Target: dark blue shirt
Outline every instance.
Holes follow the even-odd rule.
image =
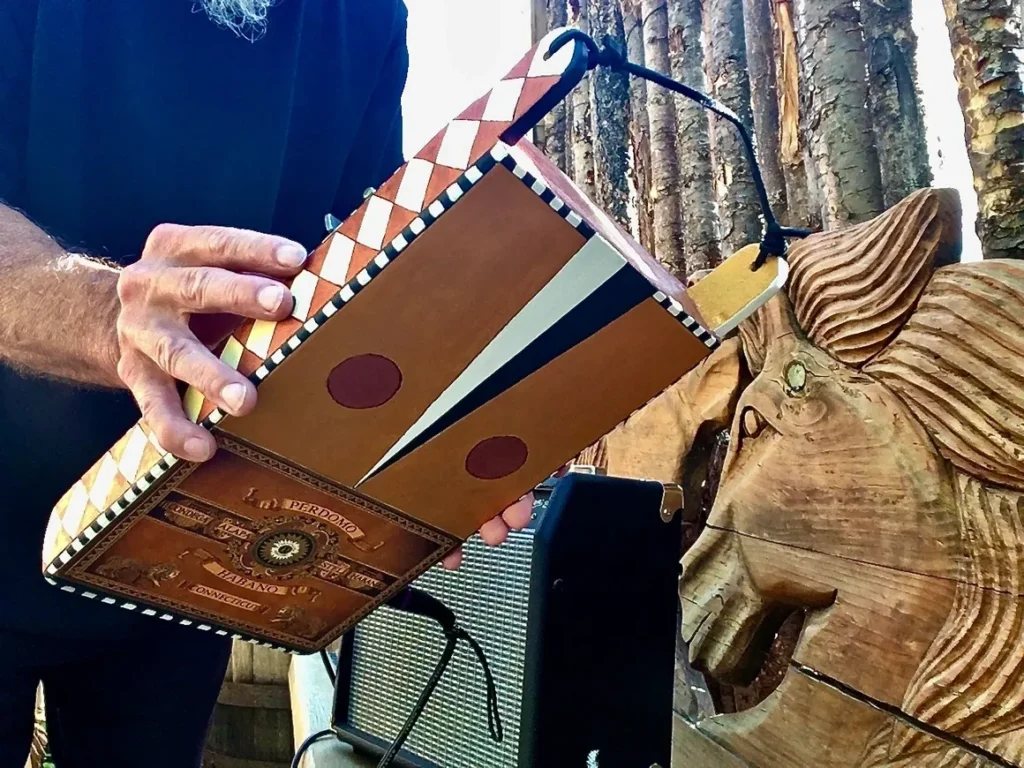
[[[281,0],[270,8],[265,34],[253,43],[214,23],[190,0],[19,0],[0,4],[0,200],[19,210],[71,248],[127,263],[136,258],[149,231],[160,222],[233,226],[282,235],[313,249],[323,237],[326,212],[343,217],[360,204],[363,190],[380,183],[401,164],[401,96],[407,74],[406,10],[401,0]],[[42,537],[51,507],[71,484],[140,416],[128,394],[90,390],[18,375],[0,363],[0,525],[4,546],[0,561],[0,628],[49,633],[111,632],[141,618],[61,592],[42,581],[40,563]],[[38,323],[61,311],[59,304],[40,302]]]

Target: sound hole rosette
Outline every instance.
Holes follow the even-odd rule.
[[[279,530],[264,535],[255,542],[251,550],[253,558],[261,565],[272,568],[286,568],[304,564],[311,559],[316,548],[316,543],[312,536],[305,532],[297,530]]]

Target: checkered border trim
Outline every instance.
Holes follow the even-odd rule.
[[[454,183],[433,201],[362,270],[347,284],[320,310],[303,324],[298,331],[267,358],[264,363],[248,378],[257,386],[320,327],[331,317],[347,304],[405,250],[435,221],[454,206],[481,178],[495,166],[496,160],[493,153],[485,156],[459,176]],[[217,409],[198,424],[208,429],[219,423],[227,414]]]
[[[596,235],[596,231],[561,199],[541,180],[532,175],[526,168],[520,165],[510,153],[506,145],[499,143],[492,152],[494,159],[509,170],[588,240]],[[719,346],[720,340],[689,314],[679,302],[660,291],[654,291],[653,298],[709,349],[714,350]]]
[[[227,630],[214,624],[191,619],[178,614],[148,607],[144,607],[135,602],[126,599],[109,596],[93,590],[59,581],[47,576],[46,581],[51,585],[58,587],[62,591],[126,610],[136,612],[146,616],[207,632],[217,636],[225,637],[296,655],[306,655],[310,652],[269,642],[255,637]]]
[[[66,547],[47,567],[45,574],[49,577],[56,575],[59,569],[65,566],[97,536],[128,510],[130,506],[159,480],[169,472],[171,468],[180,463],[180,459],[167,452],[162,459],[132,485],[106,510],[97,517],[95,521],[74,539]]]
[[[588,240],[596,235],[596,231],[577,213],[551,190],[544,182],[534,176],[510,154],[507,144],[499,143],[492,152],[494,159],[509,170],[582,235]]]
[[[720,344],[719,339],[706,329],[691,316],[685,310],[679,302],[658,290],[654,295],[654,299],[682,324],[707,347],[712,350],[716,349]]]

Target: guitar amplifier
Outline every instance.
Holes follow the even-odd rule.
[[[534,521],[499,548],[488,548],[475,536],[467,543],[462,568],[451,573],[436,566],[412,584],[444,602],[483,648],[496,683],[504,737],[498,744],[489,736],[484,675],[473,652],[461,645],[394,765],[406,768],[514,768],[669,767],[670,759],[678,576],[681,551],[680,492],[660,483],[572,473],[537,489]],[[446,642],[433,620],[381,606],[343,638],[332,726],[341,739],[378,758],[398,733],[425,686]]]

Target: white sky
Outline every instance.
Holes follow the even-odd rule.
[[[406,155],[411,157],[448,122],[486,92],[518,62],[531,46],[531,20],[528,0],[405,0],[409,13],[410,74],[404,98]]]
[[[404,99],[406,154],[411,157],[445,124],[486,91],[516,63],[531,45],[530,0],[406,0],[410,18],[409,43],[411,60],[409,80]],[[977,207],[964,139],[964,122],[957,102],[956,87],[942,4],[936,0],[913,0],[914,26],[919,38],[919,77],[935,185],[957,188],[964,208],[964,260],[980,259],[980,246],[973,228]]]

